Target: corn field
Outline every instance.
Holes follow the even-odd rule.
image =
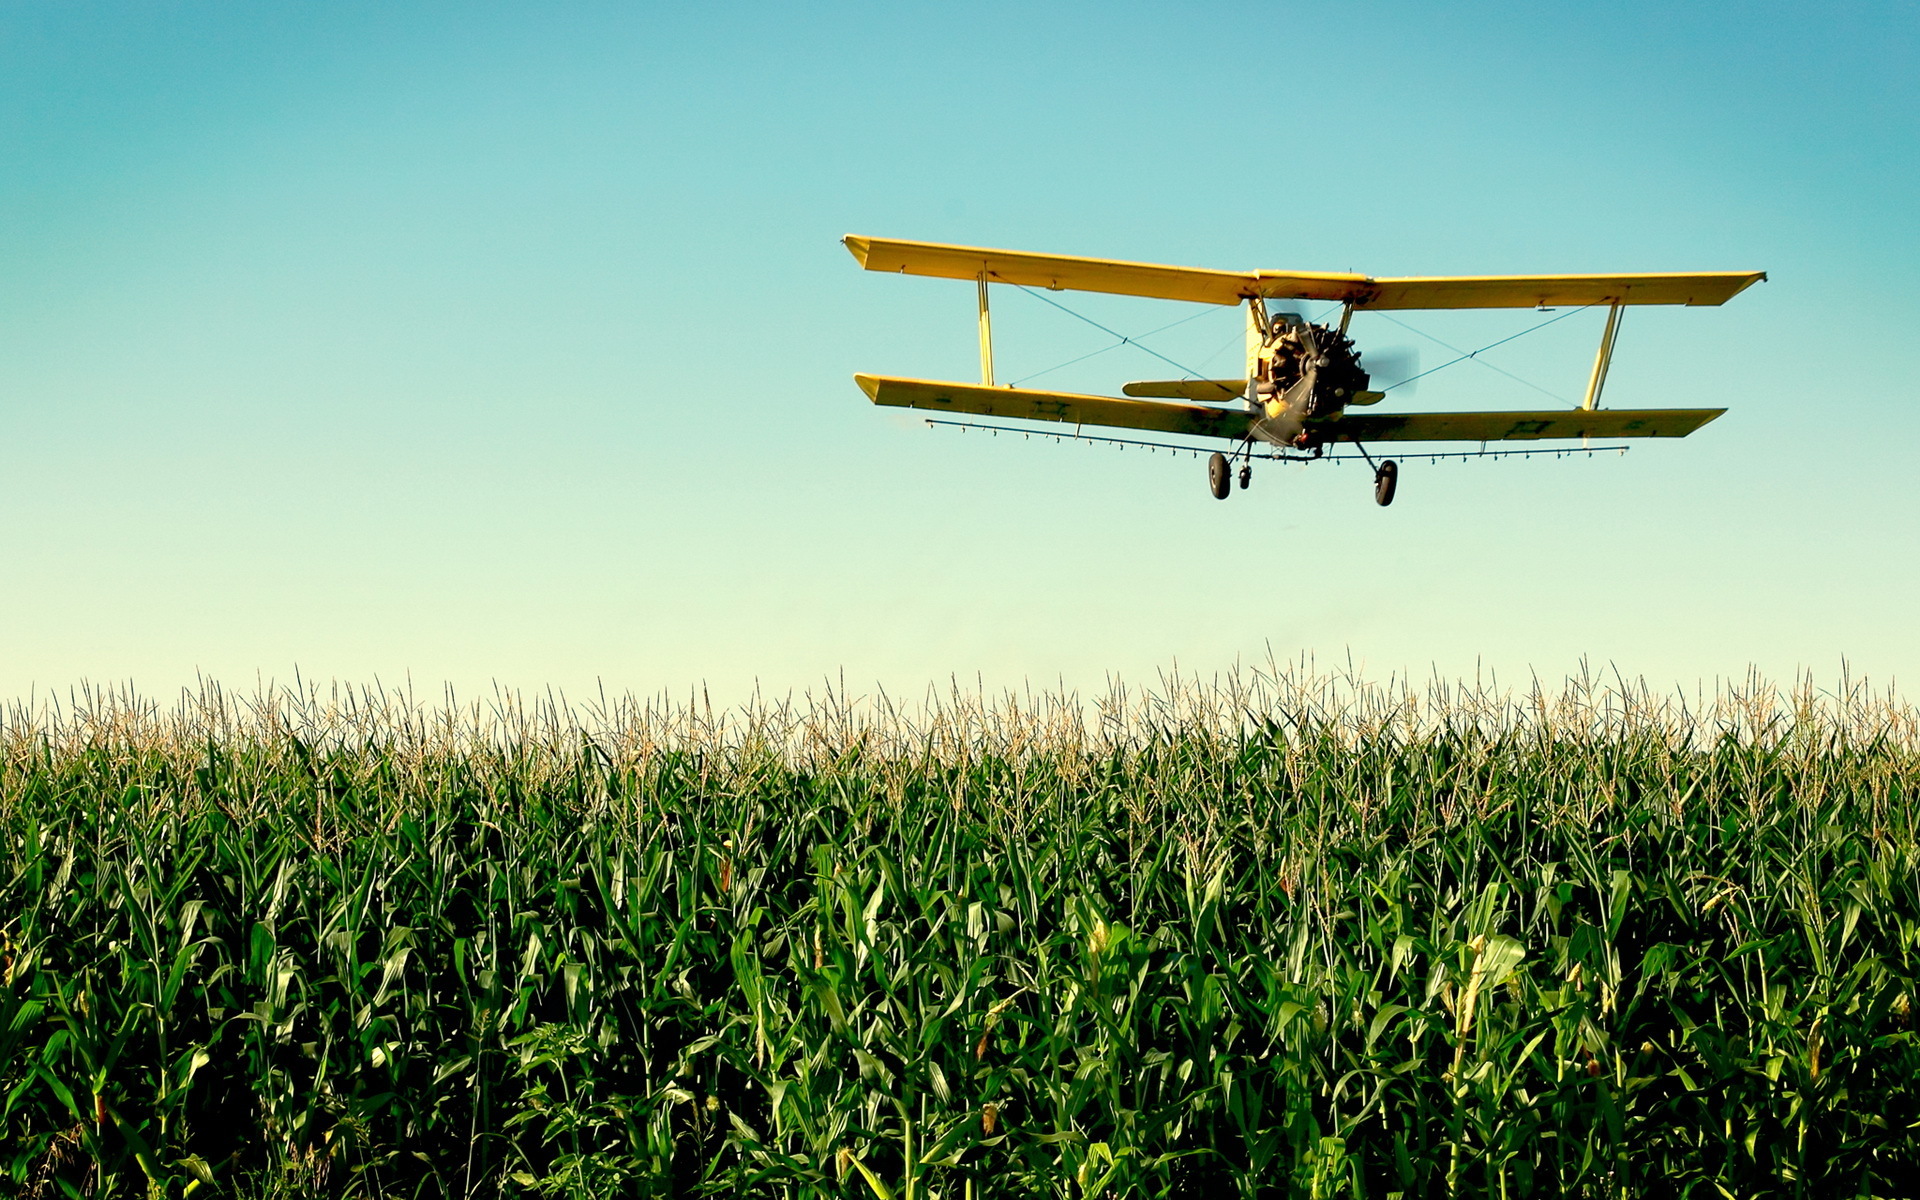
[[[13,706],[0,719],[0,1193],[23,1196],[741,1196],[961,1200],[994,1197],[1900,1196],[1920,1177],[1920,1060],[1912,1014],[1920,955],[1920,715],[1890,693],[1744,682],[1691,698],[1583,676],[1555,688],[1365,682],[1300,665],[1102,696],[939,694],[910,705],[840,693],[719,710],[703,702],[418,701],[391,691],[304,687],[239,698],[209,684],[166,705],[112,690]]]

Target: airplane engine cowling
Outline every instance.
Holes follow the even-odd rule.
[[[1309,413],[1313,416],[1333,415],[1342,409],[1355,394],[1368,390],[1371,377],[1360,364],[1360,357],[1350,338],[1336,330],[1317,328],[1313,330],[1317,348],[1314,388]]]
[[[1262,355],[1265,387],[1260,390],[1274,394],[1288,393],[1304,380],[1310,380],[1304,415],[1317,417],[1335,414],[1356,394],[1367,390],[1371,381],[1350,338],[1340,331],[1323,326],[1291,322],[1276,329]]]

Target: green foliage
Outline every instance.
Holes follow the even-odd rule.
[[[1920,939],[1920,731],[1913,709],[1856,688],[1781,696],[1756,683],[1692,704],[1577,679],[1558,694],[1386,688],[1277,672],[1101,700],[948,696],[911,711],[841,698],[718,714],[701,706],[422,708],[385,693],[282,693],[243,703],[210,688],[167,712],[119,694],[6,714],[0,748],[0,1192],[31,1197],[106,1195],[1003,1197],[1899,1196],[1920,1173],[1920,1062],[1912,1014]]]

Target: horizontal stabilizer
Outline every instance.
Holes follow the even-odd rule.
[[[1125,384],[1121,390],[1130,397],[1202,400],[1215,402],[1242,399],[1246,396],[1247,381],[1243,379],[1215,380],[1188,379],[1169,381],[1136,381]]]
[[[1128,399],[859,374],[854,380],[875,404],[940,412],[1147,430],[1184,435],[1242,438],[1246,435],[1251,419],[1247,412],[1190,404]]]
[[[1530,412],[1444,412],[1368,415],[1343,415],[1307,422],[1309,430],[1326,442],[1437,441],[1485,442],[1515,440],[1686,436],[1723,413],[1725,409],[1663,409],[1641,410],[1601,409]]]

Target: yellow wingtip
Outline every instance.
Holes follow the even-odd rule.
[[[870,399],[877,401],[877,395],[880,385],[879,377],[871,375],[857,373],[854,377],[855,382]]]
[[[864,268],[868,260],[871,247],[871,238],[848,234],[841,239],[842,243],[856,259],[859,264]]]

